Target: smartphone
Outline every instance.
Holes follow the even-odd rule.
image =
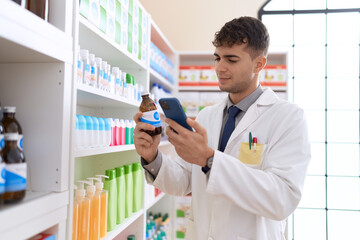
[[[176,98],[160,98],[159,101],[161,107],[166,117],[171,119],[177,122],[177,123],[191,131],[193,131],[193,129],[187,124],[186,119],[187,118],[185,113],[178,99]]]

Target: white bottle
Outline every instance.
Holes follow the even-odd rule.
[[[102,90],[106,90],[106,88],[108,81],[108,77],[107,64],[108,66],[107,61],[103,61],[102,63],[103,73],[103,83],[101,89]]]
[[[83,81],[83,62],[80,52],[80,47],[78,44],[77,51],[78,54],[77,59],[77,83],[82,83]]]
[[[106,118],[104,119],[103,119],[105,123],[105,143],[106,147],[109,147],[111,143],[111,123],[110,118]]]
[[[97,74],[98,72],[97,79],[97,87],[100,89],[102,89],[103,81],[103,71],[102,62],[102,58],[98,57],[95,58],[95,59],[97,66]]]
[[[94,137],[93,136],[94,132],[93,131],[93,121],[91,117],[89,116],[84,116],[84,117],[86,121],[86,130],[84,136],[85,141],[84,142],[84,147],[86,148],[90,148],[92,145],[92,141]]]
[[[114,91],[115,95],[121,95],[121,86],[123,86],[119,83],[121,83],[120,78],[120,69],[117,67],[113,67],[112,70],[113,75],[114,79],[114,86],[115,84]]]
[[[82,115],[77,115],[78,123],[78,128],[76,130],[76,136],[77,148],[79,148],[80,149],[85,147],[86,129],[86,120],[84,116]]]
[[[96,117],[92,117],[93,123],[93,130],[94,134],[93,135],[92,146],[95,147],[100,147],[100,138],[99,123],[97,118]]]
[[[111,66],[109,63],[107,67],[108,75],[108,82],[106,87],[106,91],[109,92],[111,92],[111,86],[113,81],[112,77]]]
[[[106,146],[105,129],[105,123],[103,119],[101,118],[97,118],[97,119],[99,123],[99,145],[100,147],[104,147]]]
[[[110,92],[111,94],[115,94],[116,80],[116,75],[118,71],[118,69],[117,67],[112,67],[111,82],[109,84]],[[117,69],[114,70],[114,68],[117,68]]]
[[[121,75],[121,79],[123,83],[123,96],[126,98],[128,98],[129,94],[127,93],[129,92],[128,89],[128,84],[126,82],[126,72],[122,72]]]
[[[87,85],[90,85],[91,77],[90,65],[89,58],[89,51],[85,49],[83,49],[80,51],[84,66],[83,73],[83,83]]]
[[[93,54],[89,54],[89,57],[91,69],[91,74],[90,85],[94,87],[97,87],[97,83],[98,71],[97,64],[95,59],[95,55]]]

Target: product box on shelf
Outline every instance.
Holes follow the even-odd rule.
[[[276,65],[268,65],[260,72],[259,79],[261,85],[264,86],[286,86],[287,84],[287,72],[286,65],[280,64]]]
[[[115,25],[115,18],[113,16],[109,15],[107,15],[107,28],[106,33],[110,38],[110,39],[114,41],[115,39],[116,28]]]
[[[90,8],[88,16],[88,20],[93,23],[96,27],[99,27],[100,25],[100,7],[99,0],[90,0]]]
[[[218,86],[218,81],[217,76],[215,70],[215,66],[200,66],[199,69],[200,73],[199,80],[199,85],[206,86]]]
[[[179,69],[179,86],[197,86],[199,83],[200,75],[199,66],[180,66]]]
[[[178,95],[179,99],[184,110],[184,111],[188,117],[194,117],[198,114],[199,110],[199,106],[200,94],[199,92],[179,92]]]
[[[199,111],[208,106],[211,106],[221,102],[226,97],[228,93],[224,92],[200,92],[199,95]]]

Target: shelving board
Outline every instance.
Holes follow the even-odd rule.
[[[98,28],[81,15],[79,14],[78,18],[79,20],[79,44],[82,49],[88,49],[97,56],[104,58],[106,56],[105,60],[112,65],[120,67],[120,69],[133,69],[146,70],[146,65],[142,62],[134,57],[132,54],[125,50],[125,51],[112,39],[104,33]]]
[[[26,239],[59,223],[66,220],[67,216],[67,207],[69,203],[69,192],[66,191],[58,193],[40,192],[35,192],[27,191],[24,199],[20,202],[3,206],[0,212],[0,239]]]
[[[156,83],[160,84],[164,88],[170,91],[175,91],[176,89],[176,87],[171,83],[154,70],[152,69],[150,69],[150,82],[152,83]]]
[[[0,16],[0,62],[8,63],[23,62],[63,62],[72,63],[73,59],[72,44],[72,37],[67,35],[62,31],[49,23],[40,18],[31,12],[21,7],[12,1],[1,1]]]
[[[108,147],[90,148],[83,149],[77,150],[75,152],[74,157],[83,157],[97,155],[105,154],[110,153],[118,152],[122,152],[126,151],[135,150],[135,146],[132,144],[128,145],[114,146]]]
[[[114,230],[110,232],[108,232],[106,237],[105,237],[100,240],[110,240],[114,238],[118,235],[129,226],[139,218],[143,216],[144,212],[144,210],[142,209],[137,212],[132,214],[130,217],[125,219],[124,222],[116,226]]]
[[[112,94],[94,87],[82,84],[78,84],[77,89],[77,103],[78,105],[94,107],[110,107],[127,108],[131,108],[138,107],[139,103],[135,101],[130,100],[124,97]]]

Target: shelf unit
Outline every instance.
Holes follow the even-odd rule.
[[[145,62],[139,60],[126,50],[78,13],[78,6],[74,3],[74,46],[80,45],[81,49],[86,49],[105,60],[112,66],[118,66],[121,70],[134,75],[137,82],[143,85],[145,89],[149,91],[152,83],[159,83],[166,89],[172,92],[177,91],[177,84],[173,85],[158,73],[150,69],[149,58],[150,60],[150,40],[154,42],[176,65],[177,63],[177,54],[160,30],[148,15],[147,35],[149,39],[147,40],[146,53],[147,58]],[[129,100],[123,97],[108,93],[93,87],[77,83],[73,79],[73,99],[72,124],[75,120],[76,114],[87,115],[106,118],[112,117],[126,119],[132,119],[133,115],[138,111],[139,102]],[[75,183],[78,180],[93,176],[97,174],[104,174],[105,170],[140,161],[133,145],[127,145],[107,147],[82,149],[76,149],[72,148],[71,164],[72,168],[70,180],[71,184]],[[146,214],[149,209],[156,205],[164,197],[164,193],[150,202],[144,193],[143,208],[139,211],[134,213],[121,224],[117,225],[113,231],[107,233],[107,236],[103,239],[125,239],[127,235],[134,234],[137,239],[145,239],[146,223]],[[160,142],[160,148],[169,148],[170,144],[166,141]],[[69,218],[67,237],[71,239],[71,222]],[[70,207],[74,201],[71,193],[70,200]],[[74,138],[75,127],[73,123],[72,130]],[[73,209],[69,208],[69,216],[72,216],[71,210]],[[70,186],[70,191],[73,192],[73,186]],[[143,15],[148,13],[142,11]],[[75,72],[75,65],[72,70]],[[78,56],[75,51],[74,56]],[[75,74],[72,78],[76,79]],[[137,2],[140,7],[142,6]]]
[[[45,21],[12,1],[6,0],[1,2],[0,15],[0,72],[2,76],[0,80],[0,99],[2,106],[16,106],[16,117],[22,126],[24,138],[24,152],[27,163],[27,186],[26,197],[20,202],[3,206],[0,210],[0,239],[27,239],[41,232],[56,234],[59,239],[66,239],[66,222],[68,218],[69,190],[70,127],[72,66],[73,62],[72,11],[71,1],[59,1],[49,0],[50,4],[58,11],[49,17],[49,22]]]

